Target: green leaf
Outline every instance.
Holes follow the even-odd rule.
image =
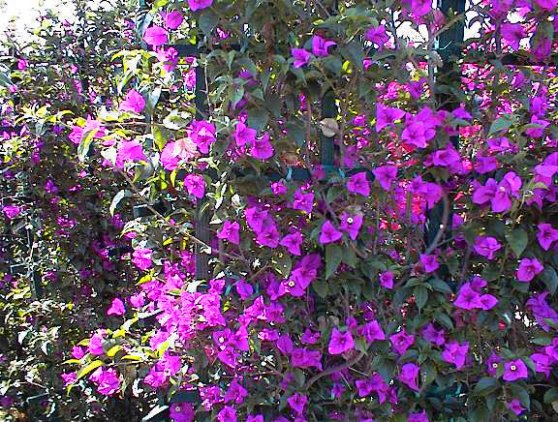
[[[219,21],[219,17],[213,10],[209,9],[205,9],[201,13],[197,21],[200,28],[204,34],[209,35],[211,34],[213,30],[217,25]]]
[[[89,151],[95,135],[97,133],[97,129],[93,129],[86,134],[85,138],[82,138],[77,151],[79,160],[84,161]]]
[[[527,246],[528,242],[528,235],[526,231],[520,228],[516,228],[510,233],[505,236],[512,250],[515,254],[518,259],[524,251]]]
[[[548,404],[558,400],[558,388],[552,387],[545,392],[543,400],[545,404]]]
[[[423,308],[426,304],[428,300],[428,290],[423,286],[418,286],[414,288],[413,293],[415,297],[415,302],[419,310],[423,309]]]
[[[291,271],[292,265],[292,261],[289,255],[290,254],[284,254],[284,253],[279,255],[279,257],[275,258],[274,262],[273,262],[275,270],[283,277],[286,278],[288,277]]]
[[[328,297],[327,296],[329,292],[329,288],[328,284],[325,280],[321,279],[317,279],[319,280],[315,280],[312,284],[312,287],[317,294],[322,298]]]
[[[248,115],[248,126],[257,130],[262,131],[267,125],[269,119],[269,115],[268,111],[262,108],[255,108],[249,110]]]
[[[558,276],[554,268],[550,266],[546,266],[544,270],[539,276],[545,284],[547,288],[551,295],[553,295],[558,287]]]
[[[337,245],[330,244],[326,246],[326,252],[325,256],[326,262],[326,279],[327,279],[334,274],[342,260],[343,255],[343,251],[341,247]]]
[[[483,377],[478,381],[473,390],[473,394],[479,396],[486,396],[495,391],[498,387],[498,383],[496,379],[491,377]]]
[[[103,361],[99,360],[95,360],[91,362],[88,365],[81,369],[77,372],[77,380],[81,379],[82,378],[91,372],[100,367],[104,365]]]
[[[364,51],[362,46],[358,41],[353,41],[349,43],[349,44],[342,48],[340,50],[343,56],[351,62],[355,68],[361,71],[363,70]]]
[[[451,289],[447,283],[437,278],[435,278],[429,281],[429,282],[433,288],[433,289],[442,293],[449,294],[453,293],[452,289]]]
[[[116,209],[123,198],[132,196],[132,192],[126,189],[122,189],[124,190],[121,190],[116,194],[111,202],[109,209],[110,215],[114,215]]]
[[[503,116],[494,121],[491,126],[489,130],[489,136],[497,133],[506,131],[512,126],[514,122],[512,118],[512,116]]]

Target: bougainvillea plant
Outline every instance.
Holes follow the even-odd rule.
[[[153,405],[144,420],[154,420],[165,412],[173,421],[448,421],[551,420],[557,416],[558,312],[558,219],[556,213],[558,150],[556,92],[557,2],[553,0],[468,2],[465,13],[442,12],[426,1],[359,1],[159,0],[147,6],[130,27],[136,36],[112,54],[107,97],[71,114],[49,103],[39,112],[14,108],[30,131],[26,139],[41,140],[39,129],[51,133],[75,167],[111,180],[97,186],[98,195],[111,200],[94,205],[100,215],[119,213],[121,224],[120,240],[131,248],[119,258],[136,286],[123,282],[97,311],[105,316],[68,351],[62,376],[68,393],[127,400]],[[439,40],[466,19],[470,15],[467,41],[449,55]],[[323,137],[335,142],[335,165],[323,165]],[[22,204],[5,201],[2,208],[7,222],[18,218]],[[196,253],[209,256],[210,275],[196,271]],[[334,117],[323,117],[324,97],[334,94]],[[441,215],[436,235],[431,236],[434,209]],[[197,235],[204,220],[209,224],[208,240]],[[7,135],[7,145],[20,142],[22,133]],[[185,57],[180,51],[194,51],[197,45],[198,57]],[[293,177],[302,168],[309,178]]]

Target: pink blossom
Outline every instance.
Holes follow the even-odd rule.
[[[516,359],[505,363],[504,366],[503,380],[510,382],[515,381],[520,379],[524,379],[528,378],[528,374],[527,367],[524,362],[520,359]]]
[[[435,271],[439,268],[439,264],[435,255],[431,255],[421,254],[420,257],[420,261],[422,265],[425,272],[426,273],[431,273]]]
[[[350,177],[347,182],[347,188],[349,192],[367,197],[370,195],[370,184],[367,178],[367,172],[360,172]]]
[[[223,222],[222,228],[218,231],[217,235],[218,239],[227,240],[232,243],[238,245],[240,242],[240,224],[236,221],[227,221],[229,220]]]
[[[520,46],[520,42],[526,35],[525,30],[521,23],[504,23],[501,27],[501,33],[503,38],[513,50],[518,50]]]
[[[191,10],[194,11],[202,10],[208,8],[213,4],[213,0],[188,0],[188,4]]]
[[[475,240],[475,244],[473,246],[474,251],[481,256],[485,257],[489,260],[494,260],[496,252],[502,248],[502,245],[498,242],[496,238],[488,236],[477,236]]]
[[[117,155],[115,163],[116,167],[123,168],[124,164],[127,162],[146,161],[147,159],[142,146],[138,141],[134,140],[130,141],[121,141],[118,147],[117,151]]]
[[[394,276],[393,272],[389,271],[386,271],[379,274],[379,281],[381,286],[387,289],[392,289],[394,285]]]
[[[192,141],[197,147],[200,152],[204,154],[208,154],[210,147],[216,140],[216,130],[215,126],[211,123],[207,121],[202,120],[192,122],[190,137]]]
[[[147,248],[140,248],[133,251],[132,257],[132,261],[137,268],[144,271],[152,267],[152,250]]]
[[[394,165],[385,165],[377,168],[373,170],[373,174],[374,174],[378,182],[383,189],[387,191],[391,190],[391,184],[396,180],[397,176],[397,167]]]
[[[178,28],[182,23],[184,18],[183,19],[183,15],[178,11],[177,10],[162,14],[164,19],[165,25],[168,28],[174,30]]]
[[[181,161],[189,162],[198,156],[197,147],[190,138],[184,138],[176,141],[167,143],[163,149],[161,156],[161,162],[163,165],[164,169],[172,171],[176,169]]]
[[[255,140],[250,150],[250,156],[259,160],[266,161],[274,155],[274,149],[271,142],[270,143],[270,138],[269,133],[266,132],[262,137]]]
[[[406,363],[401,367],[401,371],[398,377],[399,380],[410,388],[416,391],[419,391],[418,382],[418,378],[420,370],[419,366],[413,363]]]
[[[231,406],[224,406],[224,407],[217,415],[217,421],[220,422],[237,422],[237,413],[235,408]],[[189,0],[190,4],[193,0]]]
[[[524,412],[525,408],[521,405],[521,401],[519,399],[515,398],[510,401],[506,403],[506,407],[510,410],[516,415],[518,416],[522,414]]]
[[[103,354],[104,352],[103,346],[102,344],[104,339],[102,333],[96,333],[91,336],[88,346],[88,351],[91,355],[98,356]]]
[[[405,114],[405,112],[396,108],[384,106],[382,103],[377,103],[376,108],[376,131],[379,132],[386,127],[394,125],[394,122],[403,118]]]
[[[195,422],[195,411],[193,405],[190,403],[186,403],[182,402],[180,403],[175,403],[171,404],[170,409],[170,416],[173,422]]]
[[[517,277],[519,281],[524,282],[528,282],[532,281],[535,276],[540,273],[544,270],[544,267],[537,258],[523,258],[520,262],[519,266],[517,270]]]
[[[429,419],[427,414],[425,410],[422,410],[424,411],[411,413],[408,415],[407,422],[429,422]]]
[[[143,97],[139,92],[133,89],[128,92],[124,101],[120,105],[119,109],[123,111],[129,111],[140,114],[144,110],[145,106],[145,101]]]
[[[319,243],[324,244],[336,242],[342,238],[342,233],[336,229],[332,223],[327,219],[322,226],[319,238]]]
[[[121,316],[125,314],[125,308],[124,304],[122,300],[118,298],[114,298],[111,304],[111,305],[107,311],[107,315],[111,316],[109,315]]]
[[[299,393],[296,393],[287,399],[290,408],[295,411],[296,414],[300,415],[304,413],[304,410],[308,402],[308,400],[307,396]]]
[[[296,68],[300,68],[308,64],[310,60],[312,54],[304,49],[297,48],[293,48],[292,50],[291,48],[291,55],[293,56],[294,60],[293,66]]]
[[[244,279],[241,279],[236,282],[235,287],[236,290],[242,300],[245,300],[252,296],[254,292],[253,286]]]
[[[189,194],[201,200],[205,195],[205,181],[201,175],[194,174],[190,174],[185,177],[184,181],[184,185]]]
[[[240,147],[246,145],[250,146],[254,144],[256,140],[257,132],[256,130],[247,126],[242,122],[238,122],[235,128],[234,137],[236,145]]]
[[[414,343],[415,339],[415,336],[407,333],[405,329],[403,329],[397,333],[390,336],[390,340],[392,347],[399,355],[403,355]]]
[[[313,209],[314,197],[315,197],[313,192],[306,192],[299,187],[295,192],[293,196],[293,200],[292,209],[304,211],[308,213],[311,213]]]
[[[369,28],[365,34],[365,39],[373,43],[377,46],[379,50],[382,50],[387,42],[389,41],[389,37],[385,29],[385,25],[381,25]]]
[[[314,35],[312,39],[312,51],[315,56],[320,57],[325,57],[329,55],[329,48],[334,46],[337,44],[333,41],[324,39],[318,35]]]
[[[143,39],[149,45],[156,47],[164,45],[168,43],[168,31],[161,27],[157,26],[153,26],[146,29]]]
[[[371,343],[377,341],[385,340],[385,334],[380,324],[375,319],[365,324],[358,329],[358,334],[363,336],[367,342]]]
[[[554,10],[558,4],[558,0],[535,0],[535,2],[542,10],[550,12]]]
[[[446,362],[454,364],[458,370],[462,368],[465,364],[466,359],[469,348],[468,341],[461,344],[456,341],[452,341],[448,343],[447,342],[444,350],[441,354],[442,360]]]
[[[296,231],[292,233],[287,235],[280,240],[280,245],[284,247],[292,254],[297,256],[301,256],[301,246],[303,242],[303,236],[300,231]]]
[[[109,396],[112,395],[118,391],[120,387],[120,380],[116,370],[112,369],[107,369],[100,367],[95,370],[91,375],[89,379],[97,385],[97,390],[100,394]]]
[[[350,332],[342,332],[338,329],[334,328],[331,335],[328,347],[328,352],[332,355],[337,355],[342,354],[353,349],[354,347],[354,341],[352,336]]]
[[[537,239],[541,247],[546,251],[548,251],[552,245],[558,238],[558,230],[553,228],[551,224],[545,223],[540,223],[537,227],[538,231],[537,232]]]
[[[15,218],[20,214],[22,210],[21,207],[14,205],[5,205],[2,207],[2,211],[7,219],[11,220]]]
[[[352,240],[356,240],[363,224],[364,219],[362,214],[358,213],[359,214],[349,214],[344,211],[340,217],[341,222],[340,226],[340,230],[345,232],[349,234],[349,236]]]

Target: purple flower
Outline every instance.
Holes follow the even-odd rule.
[[[119,109],[123,111],[129,111],[140,114],[144,110],[145,106],[145,101],[142,95],[137,91],[137,90],[133,89],[128,92],[124,101],[120,105]]]
[[[525,30],[521,23],[504,23],[501,27],[501,33],[503,38],[513,50],[518,50],[520,46],[520,42],[526,35]]]
[[[292,209],[304,211],[308,213],[312,212],[314,200],[314,192],[306,192],[299,187],[294,193],[293,198]]]
[[[369,28],[365,35],[365,39],[377,45],[380,50],[383,49],[384,45],[389,41],[389,37],[383,25],[378,26]]]
[[[190,403],[173,403],[170,407],[170,416],[173,422],[194,422],[195,418],[195,411],[193,405]]]
[[[429,422],[429,419],[427,414],[425,410],[421,412],[410,413],[408,416],[407,422]]]
[[[447,342],[444,350],[441,354],[442,360],[448,363],[454,364],[458,370],[462,368],[465,364],[466,359],[469,346],[468,341],[460,344],[456,341],[452,341],[448,343]]]
[[[119,377],[117,373],[114,369],[106,369],[101,367],[93,372],[93,374],[88,378],[97,385],[97,390],[100,394],[110,396],[117,392],[120,387],[120,381]]]
[[[291,364],[293,367],[306,368],[316,367],[318,370],[322,370],[321,358],[322,356],[320,352],[316,350],[311,350],[304,348],[297,348],[292,351],[291,356]]]
[[[166,27],[173,30],[177,29],[182,23],[184,18],[183,19],[183,15],[178,11],[176,9],[175,11],[164,13],[163,16],[165,24]]]
[[[326,244],[336,242],[342,238],[342,233],[336,229],[330,221],[326,220],[322,226],[319,241],[322,244]]]
[[[254,292],[253,286],[249,283],[244,280],[245,279],[239,279],[235,285],[235,288],[237,292],[242,300],[245,300],[252,296]]]
[[[222,227],[217,234],[217,238],[227,240],[232,243],[238,245],[240,242],[240,224],[236,221],[227,221],[229,220],[223,222],[223,226]]]
[[[231,406],[224,406],[224,407],[217,415],[217,421],[220,422],[237,422],[237,413],[235,408]]]
[[[398,377],[399,380],[410,388],[416,391],[419,391],[418,382],[418,376],[420,371],[420,367],[413,363],[405,363],[401,368],[400,373]]]
[[[208,8],[213,4],[213,0],[188,0],[188,4],[191,10],[194,11],[202,10]]]
[[[262,415],[248,415],[246,421],[247,422],[264,422],[264,416]]]
[[[350,332],[342,332],[336,328],[334,328],[331,335],[330,340],[328,347],[328,352],[332,355],[337,355],[342,354],[353,349],[354,347],[354,341],[352,336]]]
[[[21,207],[14,205],[6,205],[2,207],[2,211],[6,217],[7,219],[11,220],[15,218],[20,214],[22,210]]]
[[[524,410],[525,410],[521,404],[520,400],[516,398],[515,398],[510,401],[506,403],[507,408],[513,412],[514,414],[518,416],[522,414]]]
[[[385,165],[379,167],[372,171],[380,185],[384,190],[389,191],[392,183],[396,180],[397,174],[397,167],[393,165]]]
[[[242,122],[238,122],[235,128],[234,137],[236,145],[240,147],[246,145],[251,145],[255,142],[257,135],[257,131],[254,129],[247,126]]]
[[[421,254],[420,257],[420,261],[422,265],[425,272],[426,273],[431,273],[435,271],[439,268],[439,264],[435,255],[431,255]]]
[[[363,336],[367,342],[371,343],[378,340],[378,341],[385,340],[385,334],[380,324],[375,319],[365,324],[358,329],[358,334]]]
[[[307,396],[299,393],[296,393],[287,399],[287,401],[291,409],[294,410],[297,415],[300,415],[304,413],[304,409],[306,406],[308,402],[308,400]]]
[[[178,51],[174,47],[170,47],[166,49],[161,47],[157,53],[157,57],[159,61],[163,64],[163,68],[165,72],[170,72],[175,69],[178,64],[178,58],[179,60]],[[195,72],[194,75],[195,78]]]
[[[190,138],[193,143],[197,146],[200,152],[205,154],[209,153],[210,146],[216,141],[216,130],[215,126],[211,123],[204,120],[194,121],[191,125],[191,129]]]
[[[496,377],[499,366],[501,362],[501,358],[496,354],[492,353],[486,361],[487,371],[488,374],[493,377]]]
[[[350,193],[359,194],[366,197],[370,196],[370,184],[367,178],[366,172],[360,172],[350,177],[347,182],[347,188]]]
[[[384,106],[382,103],[378,103],[376,109],[376,131],[379,132],[385,128],[389,126],[393,126],[395,121],[400,120],[405,116],[405,112],[396,108]]]
[[[132,261],[137,268],[144,271],[152,267],[152,250],[147,248],[140,248],[133,251],[132,257]]]
[[[473,248],[476,253],[487,258],[489,260],[494,259],[496,252],[501,249],[502,245],[498,242],[496,238],[488,236],[477,236]]]
[[[415,339],[414,335],[407,334],[407,332],[403,329],[397,333],[390,336],[390,342],[392,343],[392,347],[399,355],[403,355],[414,343]]]
[[[312,51],[315,56],[320,57],[325,57],[329,55],[329,48],[337,44],[333,41],[324,39],[318,35],[314,35],[312,39]]]
[[[190,174],[185,177],[184,181],[184,185],[186,188],[189,194],[201,200],[205,195],[205,181],[201,175],[194,174]]]
[[[303,235],[298,231],[296,231],[287,235],[280,241],[280,245],[284,247],[292,254],[297,256],[301,256],[301,246],[303,242]]]
[[[503,379],[508,382],[512,382],[520,379],[524,379],[528,378],[528,373],[527,368],[524,362],[520,359],[516,359],[505,363],[504,366]]]
[[[103,338],[102,333],[96,333],[91,336],[88,346],[88,351],[91,355],[98,356],[103,354],[104,353],[104,349],[102,344],[104,339]]]
[[[558,0],[535,0],[535,2],[542,10],[550,12],[553,11],[558,4]]]
[[[343,212],[340,218],[341,219],[340,230],[341,230],[349,234],[349,236],[352,240],[356,240],[363,223],[363,218],[362,214],[356,214],[352,215],[345,212]]]
[[[266,132],[262,137],[255,140],[250,150],[250,156],[254,158],[259,160],[264,161],[272,157],[274,153],[274,149],[270,141],[270,135]]]
[[[143,39],[149,45],[156,47],[164,45],[168,43],[168,31],[161,27],[157,26],[153,26],[146,29]]]
[[[122,168],[126,162],[144,161],[148,160],[143,151],[142,145],[136,140],[130,141],[121,141],[118,147],[116,160],[115,163],[116,167]]]
[[[293,48],[292,50],[291,48],[291,53],[294,59],[294,61],[293,66],[296,68],[300,68],[308,64],[310,60],[312,54],[304,49],[297,48]]]
[[[558,238],[558,230],[553,228],[551,224],[545,223],[541,223],[536,227],[538,228],[537,237],[540,246],[546,251],[548,251],[552,245]]]
[[[438,346],[442,346],[445,342],[445,333],[443,329],[436,330],[433,323],[429,323],[422,331],[422,336],[429,342]]]
[[[519,266],[517,270],[517,279],[522,282],[528,282],[532,281],[535,276],[540,273],[544,270],[544,267],[537,258],[523,258],[520,262]]]
[[[387,289],[392,289],[394,285],[394,276],[393,272],[389,271],[386,271],[379,274],[379,281],[381,286]]]
[[[114,298],[111,304],[111,305],[107,311],[107,315],[111,316],[109,315],[121,316],[125,314],[125,308],[124,304],[122,300],[118,298]]]

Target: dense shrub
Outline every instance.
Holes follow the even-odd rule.
[[[67,397],[56,378],[44,385],[53,403],[68,403],[68,397],[87,397],[87,402],[61,406],[71,420],[137,420],[140,413],[153,421],[166,411],[174,421],[342,421],[553,420],[558,406],[556,379],[558,313],[556,309],[558,223],[555,210],[558,166],[555,58],[556,2],[552,0],[479,2],[468,6],[479,32],[457,48],[447,33],[458,30],[465,15],[434,10],[429,2],[202,0],[158,0],[134,17],[123,8],[81,16],[92,23],[61,35],[44,24],[41,39],[64,48],[20,50],[5,89],[5,121],[23,125],[25,129],[6,135],[1,150],[6,168],[4,210],[6,227],[16,234],[19,221],[30,222],[37,248],[33,271],[41,270],[42,298],[32,297],[29,277],[4,276],[3,305],[7,319],[4,370],[18,368],[3,388],[12,415],[37,388],[21,385],[26,358],[37,368],[36,384],[63,366]],[[196,275],[195,252],[209,255],[211,275]],[[178,50],[197,44],[199,57],[179,57]],[[21,247],[6,262],[21,260],[30,249]],[[200,238],[202,221],[209,222],[210,238]],[[325,155],[328,142],[334,142],[335,161]],[[199,93],[207,86],[207,105]]]

